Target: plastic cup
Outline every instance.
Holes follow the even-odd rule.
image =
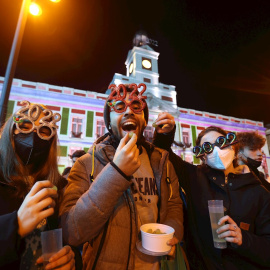
[[[227,243],[225,239],[222,239],[218,238],[218,234],[217,234],[216,230],[222,226],[220,225],[218,225],[218,221],[224,216],[224,213],[223,200],[209,200],[208,202],[208,206],[210,218],[211,225],[213,238],[214,246],[216,248],[223,249],[227,248]]]
[[[45,267],[49,262],[49,259],[63,247],[62,238],[62,229],[60,228],[58,229],[57,229],[41,232],[41,237],[42,251],[42,255],[44,259],[44,261],[43,263]]]

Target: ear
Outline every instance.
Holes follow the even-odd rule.
[[[242,158],[246,159],[245,158],[243,154],[242,151],[239,151],[237,154],[237,159],[244,159]]]
[[[144,118],[144,125],[143,130],[146,128],[147,124],[146,120]]]

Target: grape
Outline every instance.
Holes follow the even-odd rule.
[[[157,229],[153,231],[152,229],[148,229],[147,232],[147,233],[156,234],[166,234],[162,232],[161,231],[160,229]]]

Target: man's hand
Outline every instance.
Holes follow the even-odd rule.
[[[129,134],[127,133],[121,140],[115,154],[113,161],[118,167],[122,172],[128,176],[130,176],[140,167],[141,163],[139,156],[139,150],[136,145],[137,139],[135,132],[129,140]]]
[[[175,237],[174,237],[168,241],[167,244],[173,247],[171,248],[170,252],[166,255],[174,257],[175,256],[176,246],[176,244],[180,241]]]
[[[52,215],[54,212],[55,201],[52,199],[57,197],[57,190],[53,188],[53,184],[48,180],[43,180],[45,181],[40,181],[35,183],[30,191],[25,198],[17,213],[18,217],[18,223],[19,227],[18,230],[18,234],[22,237],[24,237],[35,229],[38,224],[44,219]]]
[[[159,113],[158,117],[154,123],[153,122],[152,126],[155,127],[157,132],[160,133],[168,133],[173,130],[173,129],[175,125],[174,117],[170,114],[166,112],[163,112]]]

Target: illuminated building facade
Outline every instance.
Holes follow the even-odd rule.
[[[119,84],[140,83],[144,82],[147,86],[146,94],[150,114],[148,126],[145,130],[145,136],[148,140],[152,140],[153,132],[152,124],[160,112],[164,111],[168,111],[175,117],[176,125],[175,143],[173,147],[174,152],[181,156],[187,161],[198,165],[200,161],[193,156],[192,149],[198,134],[205,128],[211,125],[219,126],[229,131],[241,132],[242,131],[257,131],[265,137],[266,135],[266,129],[261,122],[227,116],[177,107],[176,99],[176,91],[175,86],[163,84],[159,82],[158,62],[159,53],[153,50],[149,44],[156,41],[149,40],[145,34],[141,33],[136,35],[134,39],[134,47],[129,52],[125,63],[126,67],[126,75],[116,73],[110,83]],[[103,108],[108,92],[103,94],[92,91],[87,91],[76,89],[14,79],[13,82],[8,107],[8,114],[15,112],[21,106],[20,101],[27,100],[31,102],[44,104],[54,111],[62,114],[62,120],[58,122],[59,128],[58,132],[59,136],[60,149],[59,168],[61,172],[67,166],[71,166],[72,163],[69,157],[75,150],[84,149],[86,152],[96,139],[107,131],[103,119]],[[267,143],[263,149],[267,157],[268,168],[270,168],[269,152]],[[0,89],[3,84],[4,78],[0,76]]]

